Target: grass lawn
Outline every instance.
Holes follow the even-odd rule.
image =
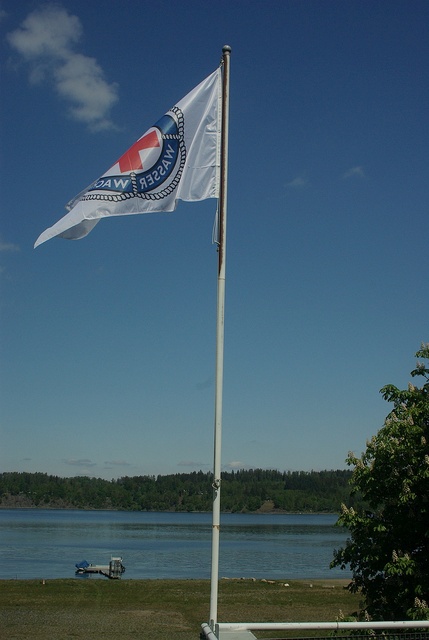
[[[209,616],[210,584],[208,580],[112,580],[91,578],[47,580],[6,580],[0,581],[0,638],[10,640],[51,640],[84,639],[129,640],[139,638],[154,640],[173,638],[177,640],[198,640],[201,623],[206,622]],[[348,582],[343,580],[307,581],[289,581],[287,588],[280,580],[273,583],[248,580],[222,580],[219,587],[218,618],[220,622],[264,622],[329,621],[336,620],[341,611],[346,616],[358,610],[359,596],[350,594],[344,587]],[[271,633],[255,632],[258,638],[269,638]],[[271,637],[282,635],[279,631]]]

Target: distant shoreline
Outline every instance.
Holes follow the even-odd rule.
[[[97,508],[69,506],[29,505],[25,506],[19,505],[10,505],[0,504],[0,510],[17,510],[52,511],[56,510],[65,511],[105,512],[144,513],[168,513],[187,514],[185,513],[195,514],[199,513],[204,514],[211,514],[213,511],[192,511],[170,510],[137,510],[133,509]],[[224,515],[234,514],[241,515],[331,515],[338,516],[340,512],[314,511],[295,511],[273,510],[259,510],[253,511],[220,511]]]
[[[0,508],[86,509],[107,511],[112,510],[162,512],[182,512],[197,513],[211,512],[213,503],[212,472],[197,472],[152,476],[127,476],[111,481],[83,476],[63,478],[42,473],[12,472],[0,473]],[[351,471],[341,470],[298,472],[281,472],[277,470],[252,469],[233,472],[223,472],[221,508],[224,513],[277,514],[320,513],[339,513],[342,504],[359,508],[361,502],[351,492]]]

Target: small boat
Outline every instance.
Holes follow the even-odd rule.
[[[119,579],[125,571],[125,567],[122,563],[122,557],[113,557],[112,555],[109,565],[97,565],[89,563],[85,560],[75,564],[76,569],[75,573],[78,575],[96,573],[101,574],[111,579]]]

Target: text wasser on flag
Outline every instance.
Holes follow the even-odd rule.
[[[115,216],[175,210],[178,200],[195,201],[219,197],[221,90],[221,70],[217,69],[182,99],[121,156],[117,162],[97,180],[66,205],[68,213],[55,224],[43,232],[36,241],[35,247],[55,236],[70,239],[79,239],[87,235],[101,218]]]

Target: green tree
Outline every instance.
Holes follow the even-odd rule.
[[[429,583],[429,368],[423,361],[429,359],[429,344],[424,344],[415,356],[420,359],[411,375],[423,377],[426,381],[420,389],[409,382],[407,390],[400,390],[392,384],[380,389],[384,399],[393,403],[393,409],[388,415],[381,430],[367,444],[366,450],[359,458],[350,453],[346,461],[354,467],[351,480],[352,493],[360,492],[367,508],[354,509],[343,506],[338,525],[349,528],[350,536],[344,548],[335,551],[332,566],[350,567],[353,575],[349,588],[352,592],[361,591],[365,600],[365,613],[375,620],[429,619]]]

